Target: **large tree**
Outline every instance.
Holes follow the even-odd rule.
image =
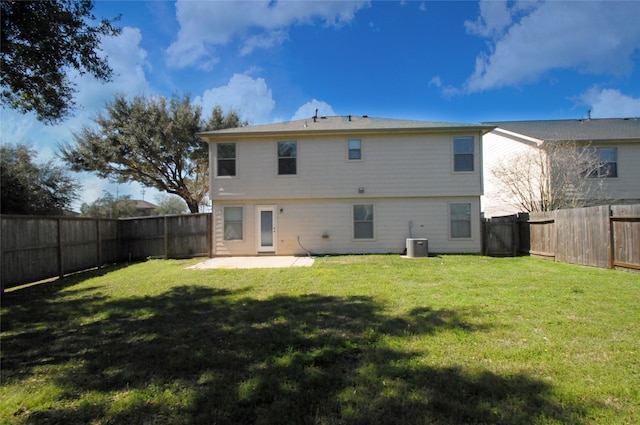
[[[24,144],[8,144],[0,146],[0,175],[1,195],[0,205],[2,214],[41,215],[60,215],[66,210],[70,209],[73,201],[77,199],[77,192],[80,187],[77,181],[69,176],[66,169],[52,160],[39,163],[33,161],[37,155],[36,150]]]
[[[1,28],[0,50],[1,84],[0,103],[24,113],[34,111],[38,119],[48,124],[56,123],[68,115],[75,107],[74,97],[75,85],[69,78],[69,70],[74,69],[81,74],[89,73],[99,80],[109,81],[113,75],[106,59],[99,55],[101,36],[114,36],[120,33],[120,29],[113,25],[116,20],[101,19],[98,23],[92,13],[93,5],[92,0],[50,0],[45,1],[4,1],[0,2]]]
[[[499,183],[503,201],[518,207],[524,212],[550,211],[563,208],[574,208],[587,206],[598,202],[603,196],[603,180],[597,177],[601,168],[605,167],[589,145],[570,141],[548,142],[520,153],[505,158],[489,170]]]
[[[151,187],[181,197],[192,213],[198,212],[208,193],[208,146],[195,135],[199,132],[245,125],[234,110],[225,114],[218,105],[206,121],[202,120],[200,107],[192,104],[189,97],[175,95],[169,99],[160,96],[150,97],[138,96],[129,101],[124,95],[116,95],[114,99],[106,104],[105,110],[94,118],[95,126],[86,126],[79,132],[74,134],[74,141],[61,146],[62,157],[76,171],[95,171],[99,177],[114,179],[120,182],[136,181],[147,187]]]
[[[114,219],[119,218],[133,217],[137,216],[136,202],[130,199],[130,195],[115,197],[109,192],[105,192],[104,196],[95,200],[94,202],[89,204],[85,203],[81,204],[81,216],[85,217]]]
[[[183,200],[178,197],[165,194],[159,194],[155,200],[158,208],[154,211],[159,215],[175,215],[184,214],[188,211],[186,205]]]

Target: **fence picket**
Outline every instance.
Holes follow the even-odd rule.
[[[627,205],[599,206],[540,213],[531,213],[530,223],[530,255],[546,258],[556,261],[605,268],[621,268],[635,270],[640,270],[640,204]]]
[[[171,216],[113,220],[67,217],[1,216],[0,279],[2,289],[102,266],[108,263],[145,259],[149,257],[186,258],[211,255],[211,214],[190,214],[179,216]]]

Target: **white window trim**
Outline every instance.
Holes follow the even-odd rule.
[[[300,143],[296,140],[277,140],[275,144],[275,153],[276,157],[275,166],[275,174],[277,178],[292,178],[300,176],[300,160],[299,162],[300,154]],[[278,143],[296,143],[296,174],[279,174],[279,160],[280,159],[278,147]]]
[[[478,149],[476,143],[476,139],[475,135],[456,135],[451,137],[450,146],[451,154],[450,158],[451,162],[451,174],[473,174],[478,172],[477,170],[478,168],[477,163]],[[473,163],[472,161],[473,170],[459,171],[455,171],[455,139],[459,138],[471,138],[473,145]]]
[[[584,149],[593,148],[599,157],[597,158],[599,165],[597,170],[598,174],[597,176],[587,176],[587,179],[593,180],[597,180],[602,179],[608,181],[619,179],[620,174],[619,167],[620,162],[619,161],[619,151],[618,146],[597,145],[597,146],[588,147]],[[616,162],[615,160],[616,168],[616,176],[608,176],[600,174],[600,163],[601,165],[600,156],[600,149],[615,149],[616,155]]]
[[[278,217],[277,213],[278,209],[277,205],[255,205],[255,226],[254,228],[256,233],[255,237],[256,251],[258,253],[270,253],[275,254],[277,253],[278,233]],[[271,247],[261,247],[261,211],[268,211],[272,212],[272,224],[274,229],[272,243]]]
[[[447,206],[448,240],[453,241],[467,241],[474,240],[474,222],[473,218],[474,214],[474,209],[472,201],[450,201]],[[470,219],[469,217],[470,231],[470,237],[452,237],[452,227],[451,206],[457,204],[465,204],[469,205]]]
[[[377,214],[376,210],[376,206],[374,202],[369,203],[361,202],[352,203],[349,211],[350,215],[349,215],[351,223],[351,237],[352,241],[357,242],[368,242],[375,241],[377,232],[376,231],[376,218]],[[373,210],[373,218],[372,222],[373,226],[373,233],[372,238],[355,238],[355,221],[353,217],[354,211],[354,207],[357,205],[371,205]]]
[[[222,239],[224,243],[242,243],[245,241],[246,229],[246,215],[245,211],[246,209],[244,205],[223,205],[222,208],[222,232],[221,230]],[[242,238],[238,239],[225,239],[225,225],[226,223],[224,215],[224,208],[241,208],[242,212]]]
[[[362,162],[364,159],[364,150],[363,146],[364,144],[362,139],[360,138],[350,138],[346,140],[346,161],[350,163],[355,163]],[[360,158],[358,159],[350,159],[349,154],[350,153],[349,142],[353,140],[358,140],[360,143]]]
[[[238,144],[235,142],[216,142],[213,147],[214,153],[214,179],[234,179],[238,178],[239,174],[238,151]],[[231,176],[227,175],[222,176],[218,174],[218,144],[234,144],[236,149],[236,155],[234,159],[235,161],[235,175]]]

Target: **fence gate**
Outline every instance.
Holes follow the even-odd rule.
[[[490,256],[514,256],[518,255],[519,241],[518,216],[513,214],[512,216],[496,217],[485,219],[483,223],[483,254]]]

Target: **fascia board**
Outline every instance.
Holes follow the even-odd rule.
[[[197,136],[202,140],[208,142],[213,142],[248,139],[267,139],[290,138],[304,138],[328,136],[378,135],[382,136],[393,134],[411,135],[420,134],[464,133],[475,133],[479,132],[483,135],[488,133],[495,129],[494,126],[460,126],[427,128],[400,128],[378,129],[345,129],[299,130],[270,132],[258,131],[254,132],[250,131],[234,133],[198,133]]]
[[[503,128],[498,127],[491,131],[491,132],[498,135],[509,138],[515,141],[521,142],[533,146],[539,146],[543,144],[544,140],[539,139],[519,133],[514,132],[503,129]]]

